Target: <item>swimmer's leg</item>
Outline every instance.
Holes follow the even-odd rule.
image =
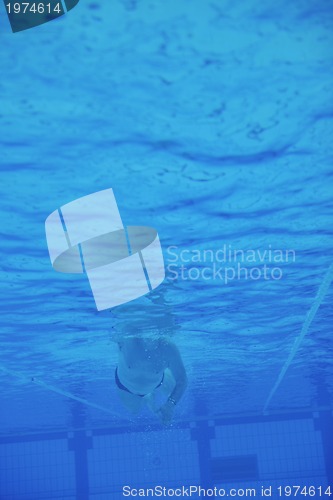
[[[176,384],[175,380],[170,370],[166,369],[164,372],[164,376],[162,385],[156,389],[151,393],[142,398],[147,405],[148,408],[154,413],[156,413],[165,400],[165,396],[170,396]]]
[[[117,388],[117,392],[121,400],[124,405],[131,413],[136,414],[140,412],[144,404],[144,398],[134,394],[132,394],[123,390]]]
[[[155,391],[152,391],[154,392],[148,394],[142,398],[149,409],[154,413],[156,412],[157,408]]]

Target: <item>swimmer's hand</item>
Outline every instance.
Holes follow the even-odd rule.
[[[156,412],[160,419],[163,425],[170,425],[171,423],[175,406],[172,402],[168,401]]]

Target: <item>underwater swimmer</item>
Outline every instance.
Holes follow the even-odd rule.
[[[119,356],[118,365],[115,372],[115,380],[119,395],[125,406],[133,412],[138,412],[145,403],[158,415],[164,425],[168,425],[171,421],[175,407],[184,394],[187,384],[187,375],[178,349],[175,344],[165,337],[156,339],[137,337],[129,337],[122,341],[118,342],[119,350]],[[159,388],[167,395],[167,400],[158,408],[154,408],[154,396]]]

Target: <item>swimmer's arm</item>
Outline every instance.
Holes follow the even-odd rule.
[[[172,392],[169,397],[174,400],[176,405],[180,401],[186,389],[187,385],[187,376],[185,368],[179,351],[177,347],[173,344],[169,343],[167,347],[167,364],[175,380],[176,384]]]
[[[164,349],[162,351],[164,355],[165,363],[165,368],[168,368],[171,372],[175,381],[175,387],[167,400],[157,412],[163,424],[168,425],[171,423],[175,406],[181,399],[187,387],[187,377],[185,368],[180,354],[177,348],[173,343],[166,341],[164,345]]]

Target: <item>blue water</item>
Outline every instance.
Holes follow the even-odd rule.
[[[159,426],[156,416],[146,411],[136,418],[128,414],[117,398],[112,377],[118,356],[114,341],[120,335],[169,335],[178,346],[188,373],[189,387],[175,414],[175,423],[218,416],[262,415],[268,397],[294,345],[332,260],[332,124],[333,108],[332,41],[333,7],[323,0],[301,0],[295,3],[251,0],[242,3],[171,0],[165,4],[147,1],[82,2],[62,19],[13,35],[2,11],[1,88],[1,341],[0,366],[9,371],[0,371],[3,394],[0,428],[2,435],[122,425],[128,431],[138,424]],[[154,295],[109,311],[97,312],[86,277],[56,273],[50,264],[44,230],[45,218],[55,209],[79,197],[112,187],[125,225],[152,225],[160,235],[168,276]],[[267,406],[269,414],[332,407],[333,381],[332,307],[333,289],[329,288],[282,381]],[[224,249],[293,251],[296,258],[277,264],[282,274],[279,279],[245,279],[244,275],[227,283],[221,278],[172,279],[170,246],[187,259],[199,251]],[[99,409],[77,402],[46,387],[51,386],[104,408]],[[212,269],[212,264],[191,262],[188,267]]]

